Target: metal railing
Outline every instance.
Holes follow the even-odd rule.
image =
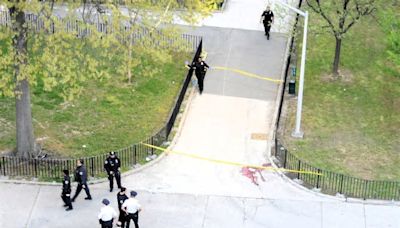
[[[178,37],[174,36],[169,36],[158,30],[151,30],[143,27],[139,27],[131,31],[129,25],[120,25],[119,32],[116,36],[119,41],[126,42],[130,40],[133,44],[148,42],[151,44],[161,48],[172,47],[176,47],[188,51],[196,51],[196,50],[201,38],[198,36],[187,34],[182,34]],[[95,31],[101,34],[108,35],[116,31],[109,22],[101,21],[86,23],[80,20],[76,20],[61,18],[57,18],[58,22],[60,22],[62,26],[56,26],[54,22],[46,23],[42,18],[30,13],[26,13],[25,17],[28,27],[31,31],[38,32],[43,31],[49,33],[54,33],[59,30],[76,35],[76,37],[81,38],[92,35]],[[10,27],[12,22],[8,11],[0,11],[0,26]]]
[[[286,83],[287,79],[290,75],[289,66],[294,60],[297,54],[293,53],[288,58],[283,88],[281,92],[281,101],[278,112],[278,116],[275,128],[275,150],[273,151],[273,155],[277,162],[276,163],[278,167],[295,170],[308,171],[314,173],[319,173],[320,175],[305,173],[285,173],[285,175],[292,179],[297,179],[306,187],[313,189],[319,189],[322,193],[334,195],[339,193],[346,197],[360,198],[364,199],[393,200],[400,200],[400,182],[396,181],[391,181],[369,180],[350,176],[322,169],[313,166],[303,161],[290,152],[282,145],[282,141],[280,139],[280,119],[284,98],[284,94],[286,90]],[[294,43],[292,38],[292,40],[290,51],[293,52]],[[294,28],[295,30],[297,27],[297,18]],[[303,1],[299,0],[299,8],[302,2]],[[294,36],[295,32],[291,35]]]

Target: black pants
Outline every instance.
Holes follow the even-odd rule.
[[[101,227],[104,228],[112,228],[113,226],[113,220],[108,221],[104,222],[105,221],[100,220]]]
[[[129,213],[126,218],[126,228],[129,228],[130,224],[130,220],[132,219],[135,225],[135,228],[139,228],[138,221],[138,212],[137,212],[133,214]]]
[[[201,94],[203,92],[204,84],[204,80],[205,74],[203,73],[196,73],[196,77],[198,81],[199,90]]]
[[[77,197],[81,191],[83,187],[81,186],[85,186],[85,191],[88,198],[92,198],[91,197],[88,186],[85,182],[85,184],[78,183],[78,185],[74,196],[72,200],[74,201]]]
[[[70,195],[70,193],[62,193],[61,197],[63,201],[65,204],[66,206],[67,204],[68,208],[72,209],[72,205]]]
[[[118,220],[121,224],[121,227],[125,228],[126,217],[126,213],[124,211],[120,210],[119,211],[119,216]]]
[[[114,183],[113,179],[114,175],[117,183],[118,188],[121,188],[121,177],[119,172],[114,172],[113,174],[109,174],[108,176],[110,188],[111,191],[113,188],[113,183]]]
[[[271,24],[268,22],[264,22],[265,35],[266,35],[269,40],[269,34],[270,36],[269,32],[270,34]]]

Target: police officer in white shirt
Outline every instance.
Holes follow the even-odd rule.
[[[133,191],[131,191],[130,194],[131,197],[125,201],[122,205],[122,210],[126,212],[127,216],[126,217],[126,227],[129,228],[130,224],[130,220],[132,219],[135,225],[135,228],[139,228],[138,221],[138,215],[141,210],[141,206],[137,200],[135,198],[137,194],[137,192]]]
[[[98,216],[99,222],[100,223],[102,228],[112,228],[113,226],[113,221],[117,216],[117,212],[109,205],[110,203],[108,199],[103,199],[102,203],[106,206],[104,206],[102,207],[100,212]]]

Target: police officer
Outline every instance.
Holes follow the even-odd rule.
[[[269,40],[270,34],[271,25],[272,25],[274,19],[274,15],[272,11],[270,10],[270,6],[267,6],[265,12],[264,10],[261,16],[261,19],[264,26],[265,31],[265,35],[266,35],[268,40]]]
[[[69,170],[65,170],[67,169],[63,170],[64,177],[62,191],[61,197],[64,203],[64,207],[68,207],[66,209],[66,211],[69,211],[73,209],[70,196],[71,192],[71,186],[69,174]]]
[[[87,173],[86,168],[85,168],[83,159],[79,159],[77,162],[77,167],[75,171],[75,181],[79,182],[74,196],[72,199],[72,201],[73,203],[83,188],[85,190],[87,197],[86,196],[85,200],[91,200],[92,198],[90,194],[89,189],[87,183]]]
[[[126,194],[126,188],[122,187],[120,191],[117,195],[117,199],[119,212],[119,218],[117,224],[117,226],[121,226],[121,227],[125,228],[126,214],[122,209],[122,204],[129,198]]]
[[[197,61],[192,63],[192,65],[188,66],[192,69],[195,70],[195,74],[198,81],[198,83],[200,94],[202,94],[204,85],[204,79],[207,69],[209,69],[209,66],[203,61],[201,57],[199,57]]]
[[[121,188],[121,184],[120,167],[120,160],[116,155],[114,151],[111,151],[109,154],[108,158],[105,160],[104,167],[108,175],[108,177],[110,184],[110,192],[114,191],[113,190],[113,177],[115,177],[118,187],[119,188]]]
[[[132,219],[134,223],[135,227],[135,228],[139,228],[138,221],[139,217],[139,213],[142,209],[142,208],[137,199],[135,198],[138,192],[132,191],[130,193],[130,198],[125,201],[122,206],[122,210],[127,213],[126,220],[126,227],[129,228],[130,224],[130,220]]]
[[[98,215],[99,223],[100,223],[102,228],[112,228],[113,226],[113,220],[116,218],[117,214],[115,210],[110,205],[110,203],[108,199],[103,199],[102,202],[104,206],[102,207],[100,212]]]

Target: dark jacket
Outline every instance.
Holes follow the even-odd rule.
[[[120,164],[120,159],[117,157],[111,158],[111,156],[110,156],[105,160],[104,167],[108,174],[110,174],[110,171],[113,171],[115,173],[119,172]]]
[[[268,24],[272,22],[273,20],[274,15],[272,11],[271,10],[269,11],[264,11],[261,16],[263,17],[263,22],[264,24]]]
[[[63,194],[70,194],[71,192],[71,186],[70,177],[68,175],[64,175],[64,177],[62,191]]]
[[[117,195],[118,209],[121,210],[123,209],[121,208],[123,203],[124,203],[125,199],[126,200],[130,198],[125,194],[122,195],[118,193]]]
[[[209,68],[209,66],[203,61],[199,62],[193,62],[191,66],[190,65],[191,69],[195,70],[195,74],[198,76],[203,74],[205,73],[207,68]]]
[[[86,184],[87,180],[87,172],[85,167],[83,166],[85,165],[80,165],[82,166],[78,166],[75,171],[75,181],[76,181],[81,184]]]

